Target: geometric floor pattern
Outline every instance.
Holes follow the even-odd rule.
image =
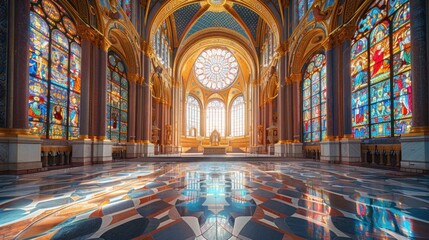
[[[341,239],[429,239],[429,175],[412,175],[398,172],[339,165],[332,165],[307,161],[274,163],[227,162],[155,163],[119,162],[110,164],[90,166],[19,176],[0,175],[0,239],[143,239],[168,240],[191,239]]]

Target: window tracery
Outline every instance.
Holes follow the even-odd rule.
[[[194,97],[190,95],[188,95],[186,103],[186,110],[187,108],[186,117],[186,132],[187,136],[192,136],[191,131],[192,133],[192,129],[196,130],[195,136],[200,136],[200,129],[201,121],[200,123],[201,115],[201,107],[199,101]]]
[[[223,101],[216,99],[215,99],[208,102],[206,110],[206,137],[209,137],[214,130],[217,130],[220,134],[221,136],[225,136],[225,105]]]
[[[127,142],[128,126],[128,89],[129,85],[127,77],[127,71],[125,63],[122,60],[114,51],[110,51],[108,57],[108,70],[107,79],[108,77],[107,86],[107,127],[106,131],[108,139],[120,142]]]
[[[411,64],[410,46],[411,42],[410,25],[410,12],[408,0],[378,0],[373,3],[367,12],[360,20],[352,44],[351,68],[352,76],[352,130],[355,138],[372,138],[397,136],[409,132],[412,124],[412,105]]]
[[[230,114],[231,114],[231,136],[234,137],[244,136],[245,134],[245,104],[244,97],[242,96],[238,96],[232,103]]]
[[[195,73],[198,81],[205,87],[211,90],[218,91],[223,90],[229,87],[233,84],[237,77],[238,73],[238,63],[236,59],[231,52],[225,49],[217,48],[211,48],[203,51],[197,59],[195,63]]]
[[[303,87],[303,128],[304,142],[317,142],[323,140],[326,136],[326,117],[327,113],[326,96],[326,59],[324,54],[317,54],[312,58],[308,64],[304,74]]]
[[[29,107],[28,111],[29,125],[31,133],[40,136],[41,138],[58,139],[77,139],[79,135],[80,90],[81,52],[80,41],[75,24],[64,9],[54,1],[48,0],[31,0],[30,25],[29,92]]]

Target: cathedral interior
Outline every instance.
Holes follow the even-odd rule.
[[[143,239],[148,240],[217,239],[428,239],[429,233],[429,2],[425,0],[0,0],[0,239]]]

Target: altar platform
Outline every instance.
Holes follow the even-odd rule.
[[[226,155],[227,151],[227,147],[225,146],[206,146],[204,147],[203,148],[203,155]]]

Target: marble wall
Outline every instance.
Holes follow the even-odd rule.
[[[7,121],[6,115],[7,109],[7,68],[8,46],[8,13],[9,15],[8,6],[8,0],[0,0],[0,128],[6,127]]]

